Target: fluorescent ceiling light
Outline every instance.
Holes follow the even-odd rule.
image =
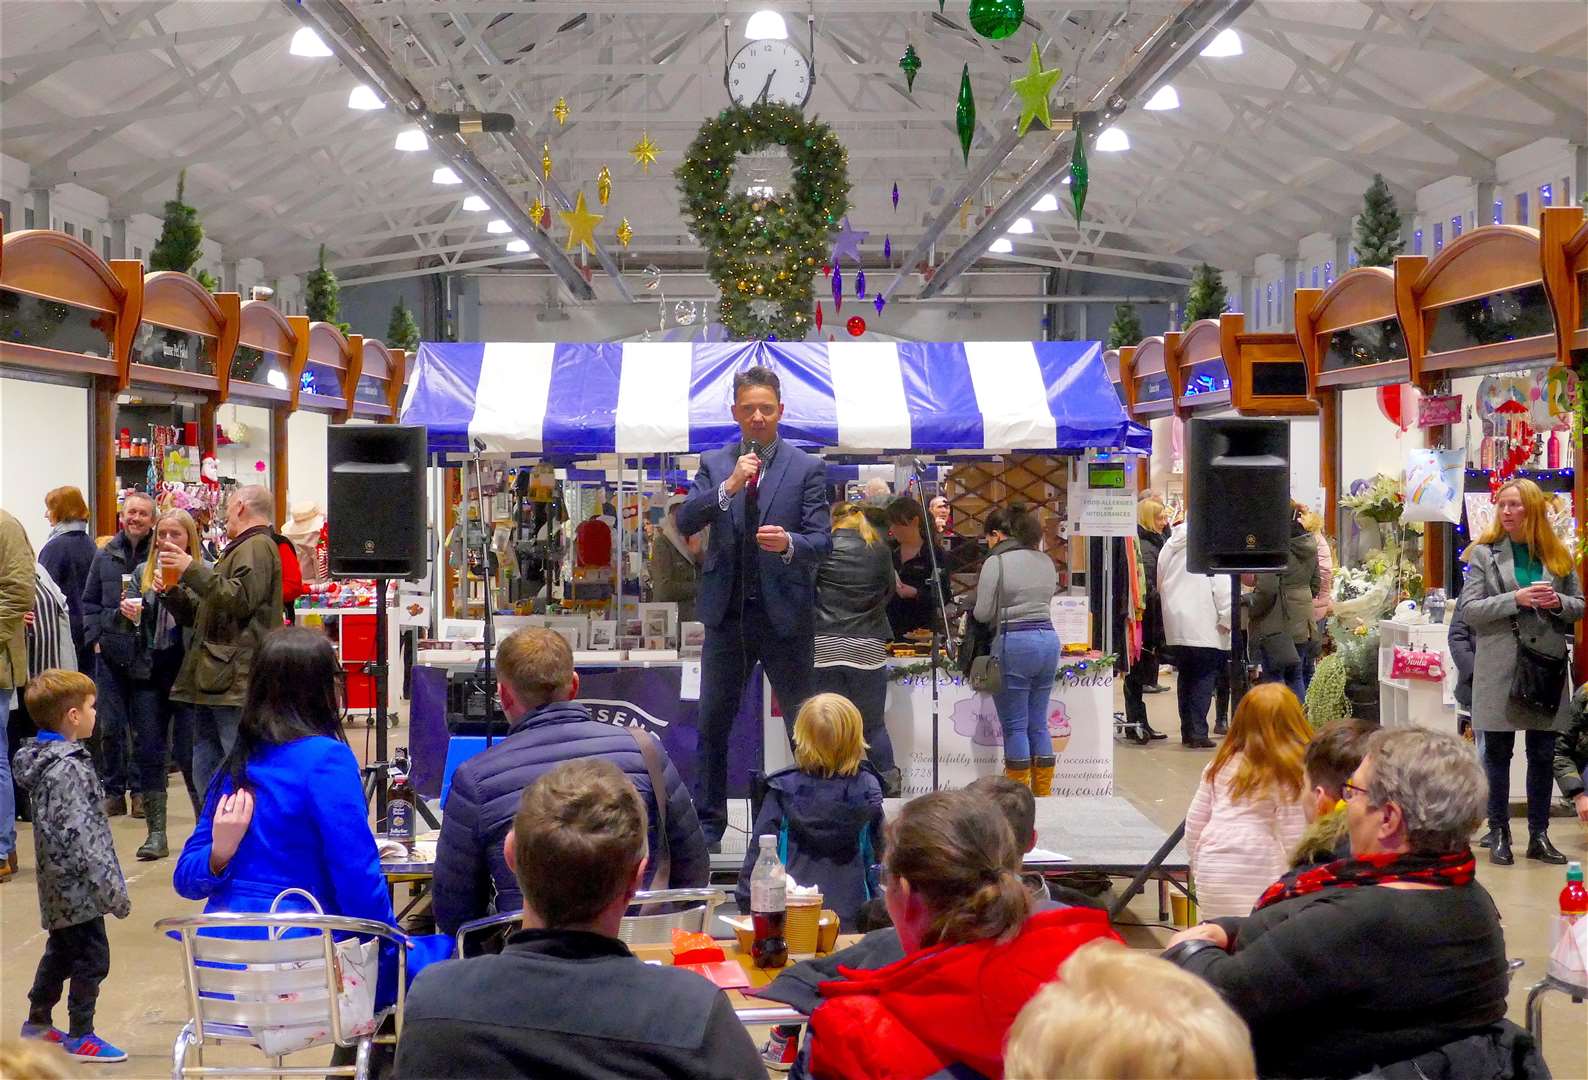
[[[754,13],[746,24],[745,37],[750,40],[776,39],[781,40],[787,39],[788,35],[786,25],[781,15],[773,10],[761,10]]]
[[[1227,28],[1219,32],[1212,41],[1201,51],[1200,56],[1208,58],[1226,58],[1241,55],[1244,51],[1241,38],[1233,28]]]
[[[1127,134],[1120,128],[1116,126],[1110,126],[1100,133],[1095,144],[1095,150],[1102,152],[1118,152],[1130,149],[1130,144]]]
[[[434,170],[432,176],[433,183],[440,185],[456,185],[462,182],[452,168],[443,166]]]
[[[1043,195],[1030,209],[1033,212],[1044,213],[1057,211],[1059,206],[1056,196],[1051,192]]]
[[[489,209],[488,204],[480,197],[476,195],[471,195],[466,197],[462,205],[463,210],[469,212],[483,212]]]
[[[988,249],[988,253],[1002,254],[1011,253],[1013,250],[1013,245],[1011,241],[1005,237],[1001,237],[992,242]]]
[[[1172,85],[1165,84],[1156,91],[1143,107],[1146,111],[1165,111],[1180,108],[1180,100],[1176,91]]]
[[[1017,235],[1024,235],[1034,233],[1034,226],[1030,219],[1025,217],[1020,217],[1013,222],[1006,231],[1010,234]]]
[[[424,132],[416,126],[411,126],[403,129],[399,132],[394,143],[394,148],[400,151],[411,152],[417,152],[426,150],[428,146],[428,139]]]
[[[515,239],[507,243],[506,250],[511,253],[524,253],[530,250],[529,243],[523,239]]]
[[[289,51],[292,55],[312,58],[331,57],[333,53],[313,29],[308,27],[303,27],[296,31],[291,40]]]
[[[491,234],[506,234],[512,231],[508,223],[502,219],[494,219],[487,224],[487,232]]]
[[[385,108],[385,104],[369,86],[360,84],[351,91],[347,103],[349,109],[365,111],[381,110]]]

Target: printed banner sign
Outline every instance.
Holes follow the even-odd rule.
[[[1418,399],[1418,417],[1417,424],[1419,428],[1426,428],[1458,424],[1462,418],[1462,397],[1458,395],[1446,395],[1444,396],[1424,396]]]

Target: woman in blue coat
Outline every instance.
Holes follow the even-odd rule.
[[[359,763],[341,735],[337,694],[337,662],[329,639],[312,629],[285,628],[269,634],[256,657],[235,747],[210,785],[200,817],[177,862],[174,888],[185,898],[206,901],[205,912],[268,912],[279,893],[297,887],[315,896],[325,913],[397,925],[364,802]],[[396,996],[389,957],[383,955],[379,1002]],[[287,897],[278,913],[312,911],[299,897]]]

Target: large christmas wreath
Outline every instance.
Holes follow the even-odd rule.
[[[846,152],[830,126],[807,118],[797,108],[760,102],[749,107],[732,107],[703,124],[675,174],[692,234],[707,248],[707,271],[720,290],[719,319],[734,338],[803,340],[812,324],[812,278],[827,255],[830,234],[850,207]],[[780,145],[788,155],[790,183],[784,187],[734,183],[740,157]]]

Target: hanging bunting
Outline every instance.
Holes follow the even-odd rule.
[[[597,179],[597,189],[599,203],[604,206],[608,204],[610,198],[612,185],[612,178],[608,167],[604,164],[599,171]]]
[[[913,92],[913,81],[923,65],[912,43],[906,47],[905,52],[898,61],[898,66],[904,71],[907,82],[907,91]]]
[[[1020,110],[1017,125],[1017,135],[1023,136],[1033,121],[1039,121],[1044,129],[1051,129],[1052,125],[1050,114],[1049,95],[1063,73],[1058,68],[1042,70],[1039,48],[1032,42],[1026,76],[1011,80],[1011,88],[1019,100]]]
[[[1084,147],[1085,143],[1085,132],[1080,123],[1080,117],[1076,117],[1074,127],[1075,138],[1070,169],[1070,179],[1069,188],[1077,224],[1081,222],[1089,181],[1089,168]]]
[[[976,121],[976,110],[972,86],[969,76],[968,63],[962,68],[962,77],[956,105],[956,127],[964,161],[968,165],[968,156],[975,133]]]
[[[569,107],[564,97],[559,96],[553,107],[552,111],[555,118],[560,126],[564,124],[570,112]]]
[[[883,292],[879,291],[876,295],[873,304],[878,315],[881,315],[886,302]]]
[[[543,153],[540,161],[543,179],[549,179],[553,170],[553,160],[548,144],[543,144]]]
[[[650,139],[648,131],[642,132],[642,137],[629,151],[635,162],[648,175],[651,165],[657,161],[660,147]]]
[[[866,295],[866,281],[863,269],[857,275],[855,284],[856,294],[857,298],[864,299]]]
[[[831,277],[831,289],[835,312],[842,311],[843,285],[841,267],[835,263]]]
[[[621,220],[616,232],[616,236],[620,243],[624,248],[628,248],[633,236],[633,230],[629,221],[626,217]]]

